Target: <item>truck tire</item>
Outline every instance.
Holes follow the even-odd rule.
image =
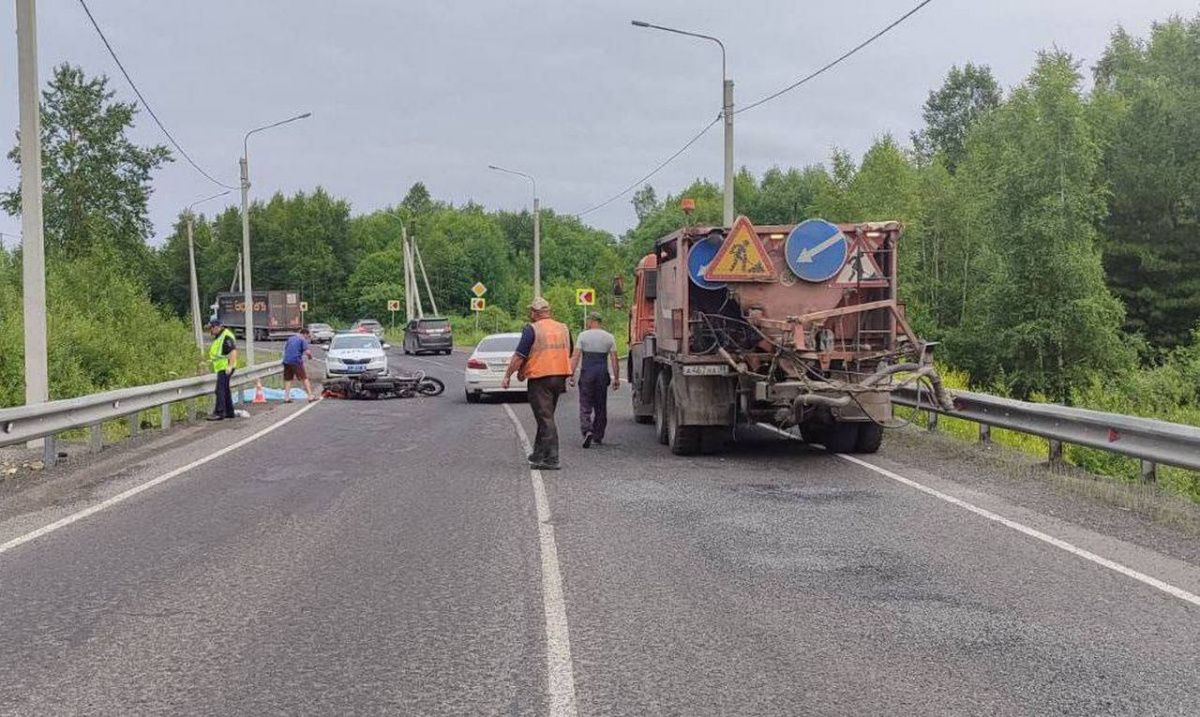
[[[813,433],[810,441],[823,444],[829,453],[850,453],[855,452],[859,434],[859,423],[846,422],[844,423],[837,423],[824,427]]]
[[[673,454],[678,455],[694,455],[701,450],[704,427],[700,426],[679,426],[678,411],[674,401],[668,396],[667,407],[668,429],[668,444]]]
[[[474,392],[466,391],[465,395],[467,403],[472,404],[476,404],[480,402],[481,398],[481,392]]]
[[[668,378],[669,374],[665,371],[661,371],[658,376],[655,385],[653,418],[655,426],[656,437],[659,443],[664,445],[668,445],[668,423],[667,408],[669,392]]]
[[[858,429],[858,433],[854,451],[856,453],[872,454],[877,452],[881,445],[884,431],[883,426],[873,422],[859,424]]]

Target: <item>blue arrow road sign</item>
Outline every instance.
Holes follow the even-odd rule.
[[[688,258],[688,267],[691,280],[700,288],[713,290],[725,288],[725,284],[706,280],[703,275],[710,262],[714,259],[720,248],[721,242],[719,235],[716,240],[708,239],[694,243],[689,249]]]
[[[848,251],[846,236],[835,225],[822,219],[809,219],[796,226],[786,240],[785,251],[786,262],[794,274],[803,280],[816,283],[823,282],[835,276],[845,263]]]

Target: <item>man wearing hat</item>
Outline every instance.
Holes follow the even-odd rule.
[[[213,339],[208,351],[208,361],[217,377],[214,410],[207,420],[215,421],[235,417],[230,385],[230,380],[236,366],[238,355],[234,333],[223,325],[217,316],[213,316],[208,323],[209,332]]]
[[[537,430],[532,454],[528,457],[532,469],[559,470],[559,451],[557,429],[554,418],[559,396],[566,391],[566,379],[571,373],[571,336],[567,326],[550,318],[551,306],[544,298],[536,297],[529,306],[529,323],[523,327],[522,335],[514,354],[508,365],[501,386],[507,390],[513,373],[526,380],[528,401],[537,424]]]
[[[603,444],[607,421],[607,391],[610,386],[615,392],[619,387],[619,363],[614,335],[602,328],[602,315],[593,311],[586,319],[587,329],[580,333],[571,358],[571,385],[575,384],[576,371],[583,365],[578,378],[579,390],[580,425],[584,448]],[[610,381],[608,368],[611,363],[612,376]]]

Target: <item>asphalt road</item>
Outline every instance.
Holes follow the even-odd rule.
[[[1120,514],[1101,529],[1070,514],[1071,498],[1049,496],[1044,504],[1019,504],[977,480],[959,481],[956,468],[891,441],[870,463],[938,493],[940,497],[841,458],[756,430],[725,455],[677,459],[629,418],[626,390],[614,397],[608,445],[585,451],[577,443],[574,394],[559,407],[564,471],[530,475],[510,411],[532,436],[533,423],[523,402],[466,404],[461,394],[462,355],[395,359],[443,378],[450,388],[439,398],[281,407],[272,413],[292,419],[241,446],[71,524],[0,551],[0,714],[801,715],[931,714],[936,715],[1200,715],[1200,606],[1112,567],[1145,573],[1186,595],[1200,593],[1200,574],[1183,535],[1177,550],[1154,549],[1122,532]],[[0,513],[0,546],[264,428],[253,426],[196,427],[149,458],[87,478],[95,489],[53,498],[53,505]],[[957,499],[1112,562],[1106,566],[946,500]],[[549,519],[539,524],[538,490]]]

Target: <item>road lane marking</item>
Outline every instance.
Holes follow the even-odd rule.
[[[577,711],[568,626],[554,530],[541,470],[531,469],[530,474],[534,493],[538,525],[541,560],[542,588],[546,628],[549,711],[550,717],[576,717]],[[508,404],[502,405],[514,425],[525,453],[532,453],[532,447],[524,428]]]
[[[175,469],[100,502],[83,510],[74,513],[28,533],[0,544],[0,554],[65,527],[120,503],[140,493],[227,454],[260,438],[285,425],[316,406],[318,402],[310,402],[290,415],[273,424],[262,429],[251,435],[181,467]]]
[[[933,488],[851,455],[834,454],[839,458],[868,469],[878,474],[939,499],[1091,562],[1126,576],[1200,608],[1200,596],[1081,548],[1073,544]],[[801,440],[794,435],[767,424],[759,425],[794,440]]]

